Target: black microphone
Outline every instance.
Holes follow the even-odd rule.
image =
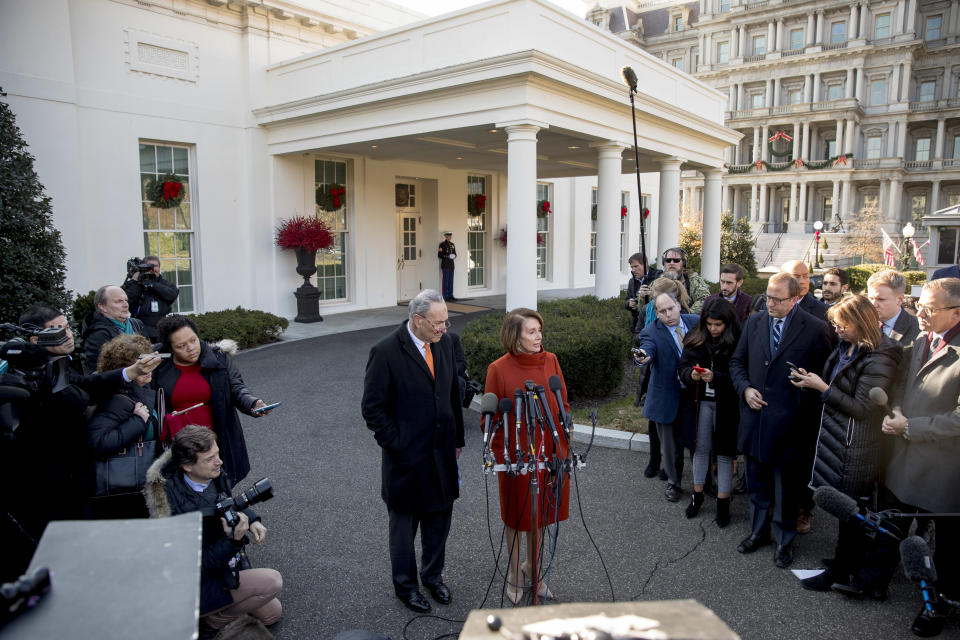
[[[882,407],[885,411],[886,415],[892,418],[895,415],[888,404],[888,395],[882,388],[876,387],[872,387],[868,393],[870,400],[877,406]]]
[[[624,81],[633,93],[637,92],[638,82],[637,76],[633,69],[629,66],[622,66],[621,73]]]
[[[498,405],[498,398],[496,394],[488,392],[482,396],[480,405],[484,423],[483,429],[484,437],[484,450],[488,449],[492,434],[492,430],[491,425],[494,415],[497,411]]]
[[[922,537],[916,536],[911,536],[904,539],[900,544],[900,552],[905,575],[911,581],[920,584],[926,611],[931,614],[936,615],[934,607],[939,601],[933,584],[937,579],[936,569],[931,558],[928,546]]]
[[[536,450],[536,437],[537,429],[540,425],[538,423],[534,405],[534,384],[532,380],[526,380],[524,384],[526,408],[528,444],[531,459],[535,458]]]
[[[541,385],[535,386],[535,393],[539,403],[542,408],[544,417],[551,434],[554,445],[554,455],[559,459],[560,445],[557,428],[545,394],[545,388]]]
[[[879,521],[879,515],[868,512],[869,518],[861,515],[856,501],[831,486],[819,486],[814,493],[814,502],[827,512],[836,517],[842,522],[851,522],[856,521],[865,526],[866,528],[884,533],[894,538],[899,539],[897,535],[882,526]]]
[[[517,466],[516,471],[520,471],[521,457],[521,451],[520,428],[524,413],[523,391],[517,388],[514,393],[515,432],[515,451],[516,457],[515,462]]]
[[[512,410],[513,404],[510,398],[502,398],[499,402],[499,410],[501,417],[500,425],[503,431],[503,441],[504,463],[509,465],[508,447],[509,419],[509,415]]]
[[[570,437],[570,424],[572,420],[570,415],[566,413],[562,397],[562,381],[558,375],[551,375],[548,381],[549,388],[554,393],[558,406],[558,412],[561,423],[564,429],[565,436],[569,445],[571,444]]]

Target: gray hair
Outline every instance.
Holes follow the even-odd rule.
[[[97,290],[94,297],[93,301],[95,306],[95,309],[99,311],[99,306],[107,303],[107,290],[116,286],[117,285],[104,285]]]
[[[425,289],[419,293],[409,302],[408,309],[408,316],[411,320],[414,315],[419,315],[423,318],[434,303],[445,303],[443,296],[435,290],[429,289]]]
[[[949,305],[960,305],[960,279],[956,278],[942,278],[926,282],[923,286],[923,290],[927,290],[933,292],[938,291],[942,291],[945,297],[945,302]]]

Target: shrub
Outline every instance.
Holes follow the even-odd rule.
[[[742,291],[750,295],[762,294],[766,292],[768,282],[768,278],[745,276],[744,281],[741,287]]]
[[[908,287],[915,285],[923,285],[927,280],[926,272],[922,271],[905,271],[903,274],[907,281]],[[911,293],[908,288],[907,294]]]
[[[86,295],[78,295],[74,301],[71,312],[71,319],[74,325],[80,325],[88,314],[92,314],[95,309],[94,303],[95,291],[91,289]]]
[[[720,265],[731,263],[739,264],[748,276],[755,276],[757,271],[755,252],[755,243],[749,221],[743,217],[736,221],[731,213],[724,213],[721,218]],[[694,221],[686,222],[681,226],[678,244],[688,255],[687,268],[702,274],[702,217]]]
[[[630,315],[623,307],[624,295],[602,301],[594,296],[544,302],[537,309],[544,318],[544,347],[557,356],[566,381],[569,398],[576,399],[607,396],[622,383],[624,360],[628,358],[632,339],[629,327]],[[461,337],[471,377],[481,383],[485,381],[486,367],[504,353],[498,338],[504,314],[489,313],[467,324]]]
[[[202,339],[211,343],[226,338],[237,340],[239,348],[244,349],[276,341],[280,335],[288,326],[289,322],[284,318],[260,310],[248,310],[238,306],[236,309],[211,312],[190,316],[198,328]]]

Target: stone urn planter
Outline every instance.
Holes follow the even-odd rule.
[[[296,216],[282,221],[277,230],[276,245],[284,249],[294,249],[297,261],[296,271],[304,280],[303,284],[295,290],[294,294],[297,300],[297,314],[293,321],[304,323],[318,322],[324,320],[319,312],[320,291],[309,280],[317,272],[316,261],[317,251],[331,246],[334,238],[323,222],[317,218],[310,218],[303,216]]]

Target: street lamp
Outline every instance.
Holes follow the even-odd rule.
[[[909,270],[910,264],[910,259],[909,242],[913,237],[915,233],[915,229],[911,222],[907,222],[905,226],[902,229],[903,244],[902,253],[904,261],[903,266],[903,270]]]
[[[815,268],[820,268],[820,261],[819,246],[820,234],[823,227],[823,222],[819,220],[814,222],[813,226],[815,230]]]

